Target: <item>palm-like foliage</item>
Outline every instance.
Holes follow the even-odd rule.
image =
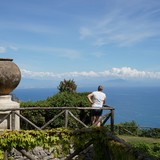
[[[65,80],[64,78],[64,80],[60,82],[59,86],[57,87],[60,93],[61,92],[67,92],[72,93],[76,92],[77,86],[74,80]]]

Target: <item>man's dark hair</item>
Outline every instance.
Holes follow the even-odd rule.
[[[104,88],[100,85],[99,87],[98,85],[98,91],[102,91],[103,89]]]

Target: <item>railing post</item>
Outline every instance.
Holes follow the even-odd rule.
[[[111,128],[111,132],[114,132],[114,109],[111,109],[111,122],[110,120]]]
[[[12,131],[15,130],[15,111],[12,111],[11,116],[11,127]]]
[[[65,110],[65,128],[69,127],[68,126],[68,110]]]

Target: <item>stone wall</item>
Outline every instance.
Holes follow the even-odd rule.
[[[62,157],[61,155],[57,158],[54,157],[53,153],[53,149],[49,149],[49,150],[41,148],[42,147],[37,147],[35,148],[31,151],[27,152],[23,150],[19,151],[18,151],[15,149],[13,149],[11,153],[10,152],[9,157],[13,157],[14,160],[27,160],[31,159],[38,160],[64,160],[68,157]],[[93,149],[92,145],[90,146],[83,151],[77,156],[76,156],[72,159],[77,160],[78,158],[78,156],[82,158],[80,159],[87,160],[92,160],[93,158]],[[71,153],[73,153],[73,150],[70,150]],[[27,156],[24,156],[25,155]]]

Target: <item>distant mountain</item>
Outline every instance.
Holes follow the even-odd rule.
[[[121,79],[110,79],[104,82],[104,84],[108,86],[126,86],[130,85],[131,82],[127,80]]]
[[[96,89],[98,85],[102,85],[108,87],[118,87],[120,86],[124,87],[131,86],[160,86],[160,81],[158,80],[154,80],[150,79],[146,80],[147,79],[141,79],[137,80],[133,79],[128,80],[122,79],[108,79],[100,77],[94,78],[86,77],[88,78],[74,79],[74,80],[77,85],[77,88],[86,87],[95,87],[95,89]],[[22,78],[20,82],[20,83],[17,88],[56,88],[59,86],[60,82],[64,80],[64,79],[51,80],[47,80],[41,79],[42,80],[36,79],[32,79]]]
[[[127,81],[128,80],[120,79],[110,79],[112,80],[108,80],[107,82],[112,83],[126,83]]]

